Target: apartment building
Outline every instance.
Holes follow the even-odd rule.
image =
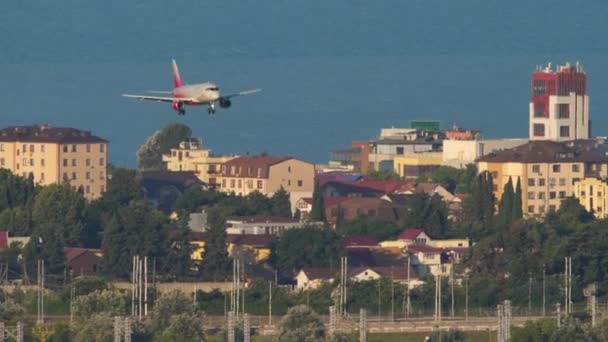
[[[73,188],[78,190],[89,200],[99,198],[106,189],[107,180],[106,176],[108,145],[108,141],[94,135],[89,131],[84,131],[73,128],[34,125],[9,127],[0,130],[0,168],[5,168],[18,175],[25,177],[33,175],[35,182],[40,185],[47,185],[68,181]]]
[[[220,168],[222,164],[237,157],[232,155],[213,155],[210,149],[203,148],[202,141],[190,140],[181,142],[177,148],[171,149],[170,153],[162,156],[163,161],[166,165],[166,169],[170,171],[190,171],[195,173],[199,179],[213,189],[217,184],[217,177],[220,172]]]
[[[504,186],[511,177],[515,187],[518,177],[521,181],[522,195],[522,210],[529,215],[542,215],[551,210],[557,210],[564,198],[575,195],[575,183],[587,177],[594,177],[605,178],[608,171],[608,145],[592,140],[581,140],[565,142],[546,141],[532,141],[518,147],[489,154],[477,160],[477,167],[479,172],[489,171],[492,175],[494,184],[494,194],[497,199],[501,198]]]
[[[608,195],[608,186],[606,179],[592,178],[585,178],[575,183],[574,194],[582,206],[584,206],[586,210],[594,214],[596,218],[601,219],[608,217],[608,200],[606,196]]]
[[[296,207],[296,202],[302,197],[312,197],[314,186],[314,164],[297,159],[288,157],[264,156],[242,156],[223,163],[218,177],[219,191],[244,196],[256,191],[268,196],[272,195],[281,188],[290,193],[290,197],[292,212]]]
[[[393,160],[393,171],[402,178],[407,179],[416,179],[423,174],[432,172],[439,168],[442,164],[443,158],[443,152],[421,152],[419,153],[410,153],[405,155],[395,156]]]

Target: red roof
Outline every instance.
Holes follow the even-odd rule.
[[[341,203],[347,201],[352,198],[346,197],[325,197],[324,199],[324,203],[325,207],[328,207],[340,204]]]
[[[309,280],[317,279],[332,279],[338,275],[339,269],[326,267],[304,267],[301,271],[305,273]]]
[[[65,256],[68,263],[85,253],[88,252],[95,253],[93,254],[101,253],[101,249],[89,249],[85,248],[69,247],[65,247],[64,250]]]
[[[412,228],[404,230],[399,236],[399,239],[402,240],[413,240],[419,235],[422,233],[423,233],[423,231],[419,229],[410,229]]]
[[[369,247],[373,247],[377,246],[379,242],[374,238],[369,236],[344,236],[342,239],[343,244],[346,248]]]
[[[8,231],[0,231],[0,249],[5,249],[9,247],[8,242]]]
[[[306,203],[310,205],[313,205],[313,199],[310,197],[304,197],[299,200],[301,200]]]
[[[377,180],[371,180],[367,179],[365,180],[361,180],[354,182],[349,182],[351,184],[380,191],[387,194],[391,193],[402,192],[412,189],[415,185],[415,180],[411,179],[405,180],[383,180],[385,181]]]

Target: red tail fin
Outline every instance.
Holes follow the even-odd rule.
[[[172,59],[173,70],[174,80],[174,84],[176,88],[182,86],[182,81],[179,72],[177,64],[175,60],[176,59]]]

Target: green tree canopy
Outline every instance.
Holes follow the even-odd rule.
[[[324,200],[322,188],[316,180],[315,181],[313,192],[313,201],[312,208],[309,219],[312,221],[319,221],[326,222]]]
[[[289,309],[288,313],[283,319],[280,326],[280,330],[278,340],[282,342],[315,342],[324,340],[325,336],[325,327],[318,317],[308,306],[303,305],[299,305]]]
[[[180,142],[191,139],[192,132],[189,126],[179,123],[171,123],[166,126],[149,137],[140,148],[137,153],[137,166],[138,170],[160,170],[162,167],[162,154],[169,153],[171,148],[176,148]]]
[[[222,208],[218,207],[211,207],[208,212],[208,222],[209,228],[207,232],[207,236],[201,269],[203,277],[207,279],[212,279],[216,281],[221,279],[225,279],[229,272],[230,262],[227,251],[226,236],[226,229],[225,225],[226,215]]]
[[[445,185],[447,190],[452,193],[471,193],[477,174],[477,170],[475,164],[468,164],[465,169],[459,169],[447,166],[442,166],[432,172],[423,174],[418,178],[418,182],[433,182],[443,184]]]
[[[180,315],[184,315],[196,318],[199,312],[195,305],[193,300],[182,292],[178,291],[173,291],[162,295],[155,301],[154,306],[151,312],[151,321],[150,323],[152,331],[156,334],[160,334],[172,325],[172,318]]]
[[[270,199],[271,207],[272,214],[276,216],[283,217],[288,217],[288,218],[292,217],[290,198],[290,194],[282,187],[274,193]]]

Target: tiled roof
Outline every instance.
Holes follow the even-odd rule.
[[[231,160],[222,164],[221,176],[226,177],[238,177],[259,178],[269,178],[269,167],[293,158],[285,157],[263,156],[243,156]],[[233,166],[235,171],[232,175],[231,170]],[[260,171],[260,176],[258,177],[258,168]]]
[[[594,140],[581,140],[564,142],[560,142],[541,140],[543,141],[531,141],[526,144],[513,148],[491,153],[478,159],[478,161],[485,162],[508,162],[531,163],[556,163],[579,162],[608,162],[608,145],[599,143]]]
[[[301,271],[305,273],[308,278],[309,279],[313,280],[314,279],[332,279],[338,274],[339,270],[340,269],[325,267],[304,267]]]
[[[393,266],[381,266],[361,267],[357,267],[349,269],[349,274],[351,277],[361,273],[368,269],[374,271],[379,274],[383,277],[396,280],[406,280],[408,275],[407,274],[407,266],[399,265]],[[415,279],[418,277],[413,268],[410,265],[410,279]]]
[[[407,245],[406,252],[413,253],[441,253],[446,251],[445,249],[431,246],[423,244],[416,244],[408,246]]]
[[[99,137],[92,135],[90,131],[84,131],[73,128],[65,127],[55,127],[48,125],[44,125],[40,126],[36,125],[30,126],[19,126],[7,127],[1,130],[0,131],[0,141],[9,142],[26,142],[49,143],[107,143],[108,141]]]
[[[297,219],[266,215],[256,215],[252,216],[241,216],[229,217],[226,221],[233,221],[247,223],[296,223],[300,221]]]
[[[66,260],[68,262],[70,262],[86,252],[90,252],[96,255],[102,254],[100,249],[91,249],[83,248],[71,247],[67,247],[63,249],[65,254]]]
[[[422,233],[423,233],[423,231],[419,229],[410,229],[412,228],[404,230],[399,236],[399,239],[402,240],[413,240],[419,235]]]
[[[9,247],[8,244],[8,231],[0,231],[0,249],[5,249]]]

